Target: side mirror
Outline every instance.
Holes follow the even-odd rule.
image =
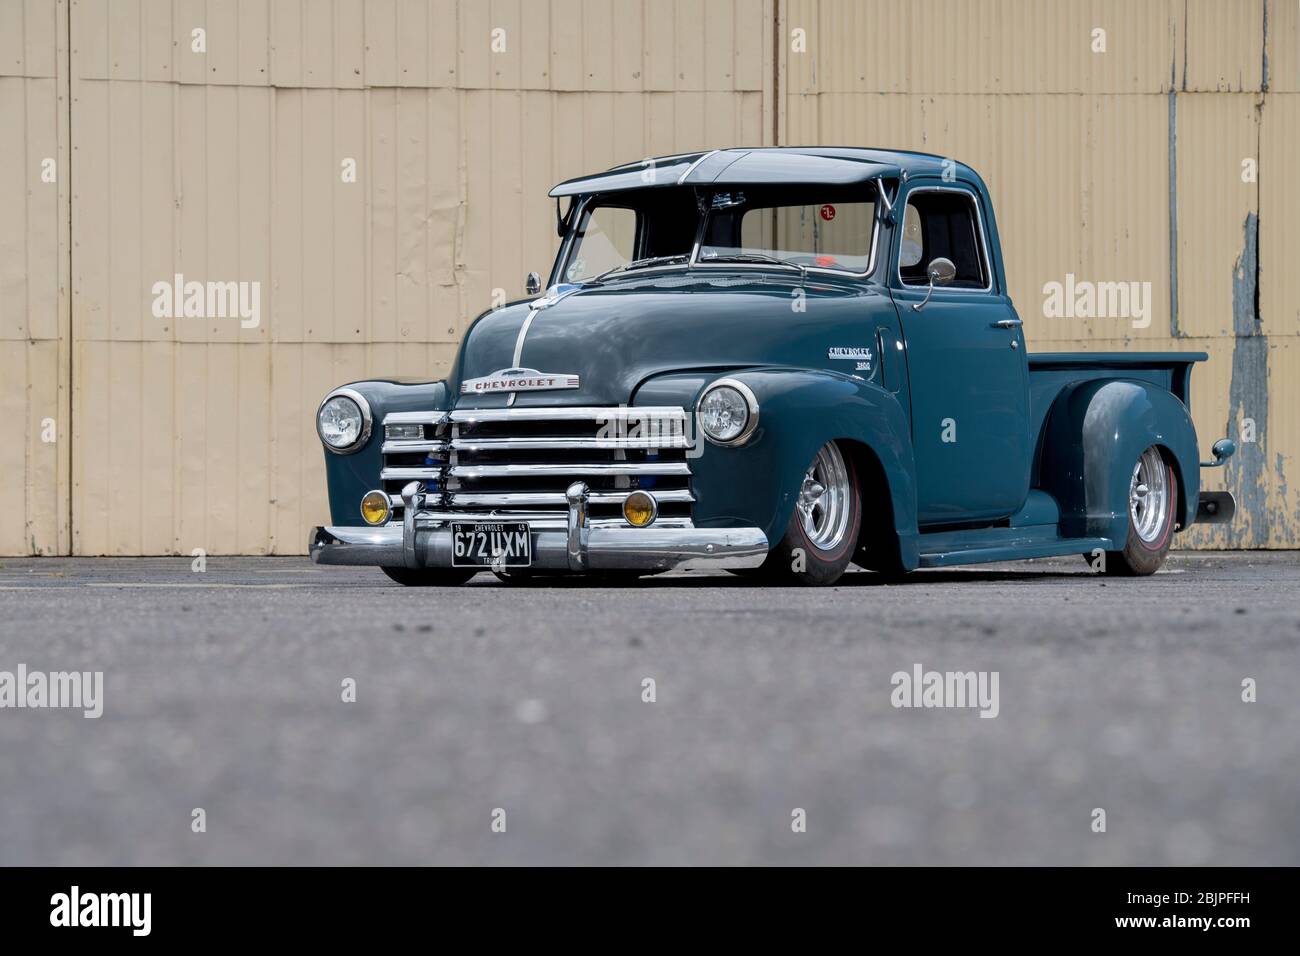
[[[952,261],[943,257],[938,257],[930,262],[927,272],[931,285],[943,286],[952,282],[956,275],[956,267]]]
[[[536,271],[527,273],[525,285],[525,293],[528,295],[538,295],[541,291],[541,277]]]
[[[1215,442],[1211,449],[1215,460],[1211,462],[1202,462],[1200,467],[1218,467],[1224,465],[1228,459],[1236,452],[1236,444],[1232,439],[1224,438]]]
[[[935,287],[947,285],[952,282],[956,274],[956,267],[952,261],[943,257],[937,257],[928,264],[927,271],[929,285],[925,299],[912,305],[913,311],[918,311],[928,303]]]

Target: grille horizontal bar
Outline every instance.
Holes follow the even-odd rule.
[[[520,421],[597,421],[654,419],[685,422],[688,416],[683,408],[670,406],[653,406],[635,407],[620,406],[616,407],[538,407],[454,410],[449,415],[449,420],[454,423],[500,422]]]
[[[383,420],[384,425],[404,423],[441,425],[446,422],[448,413],[444,411],[401,411],[387,413]]]
[[[605,449],[686,449],[692,447],[685,435],[634,437],[547,437],[525,438],[460,438],[452,440],[451,447],[459,451],[484,452],[507,450]]]
[[[441,467],[431,466],[429,467],[387,467],[382,469],[380,475],[381,481],[422,479],[425,480],[438,480],[443,476]]]
[[[449,475],[458,478],[539,477],[552,476],[618,476],[667,475],[690,476],[690,466],[685,462],[660,462],[646,463],[612,462],[608,463],[590,462],[567,464],[510,464],[454,465],[447,469]]]
[[[567,499],[563,493],[485,493],[453,492],[448,495],[453,506],[484,507],[515,506],[519,507],[540,505],[567,506]],[[588,500],[594,504],[621,504],[631,492],[590,492]],[[682,489],[658,492],[655,496],[659,502],[691,503],[695,500],[692,492]]]
[[[381,455],[395,454],[444,452],[447,448],[447,441],[432,441],[416,439],[386,440],[381,447]]]

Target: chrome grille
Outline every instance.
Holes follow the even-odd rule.
[[[426,508],[431,515],[484,519],[512,517],[523,519],[563,518],[567,510],[566,489],[575,481],[584,481],[590,489],[589,508],[592,521],[621,521],[621,504],[630,492],[640,489],[653,493],[659,502],[660,521],[665,525],[690,525],[692,501],[688,414],[680,407],[583,407],[470,409],[447,412],[389,412],[383,423],[421,425],[423,437],[384,440],[382,484],[399,516],[402,506],[400,488],[414,479],[426,483]]]

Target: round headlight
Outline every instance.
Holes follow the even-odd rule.
[[[743,383],[733,379],[723,379],[711,385],[704,393],[699,403],[699,421],[705,436],[716,444],[737,445],[747,440],[756,428],[758,420],[758,403],[752,391]]]
[[[333,452],[344,454],[357,450],[368,439],[371,428],[370,408],[363,396],[351,390],[338,390],[327,397],[318,410],[317,421],[318,434],[325,446]]]

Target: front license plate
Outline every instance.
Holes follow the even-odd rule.
[[[494,567],[498,568],[527,567],[531,565],[531,538],[528,524],[523,522],[466,522],[452,524],[453,566]]]

